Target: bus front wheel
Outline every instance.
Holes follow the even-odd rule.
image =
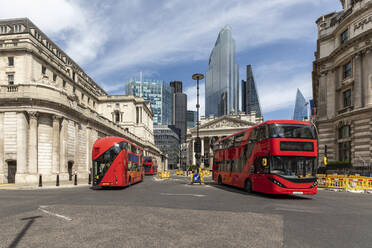
[[[247,193],[251,193],[252,191],[252,183],[250,179],[247,179],[245,182],[245,187],[244,188]]]

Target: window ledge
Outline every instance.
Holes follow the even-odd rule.
[[[344,108],[343,108],[339,110],[338,109],[338,114],[341,114],[352,111],[354,108],[354,106],[349,106]]]
[[[354,79],[351,77],[349,77],[341,81],[341,85],[335,90],[339,91],[343,90],[353,85],[354,83]]]

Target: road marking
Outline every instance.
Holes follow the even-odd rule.
[[[312,211],[301,209],[285,208],[274,208],[274,210],[285,211],[300,212],[311,213],[314,211]]]
[[[72,218],[65,216],[59,214],[53,213],[44,209],[45,208],[48,206],[40,206],[38,209],[45,213],[49,214],[50,215],[58,217],[64,219],[68,221],[72,221]]]
[[[189,196],[200,197],[204,197],[207,195],[197,194],[181,194],[165,193],[160,193],[161,195],[176,196]]]

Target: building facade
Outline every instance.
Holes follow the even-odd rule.
[[[187,110],[187,128],[195,127],[197,120],[197,111]]]
[[[294,112],[293,116],[293,120],[297,120],[301,121],[309,119],[308,118],[308,103],[299,89],[297,89],[296,97],[295,102]]]
[[[263,122],[263,117],[257,117],[253,111],[249,116],[243,113],[237,114],[231,111],[230,115],[220,116],[222,117],[216,117],[212,116],[207,118],[203,117],[201,118],[199,132],[199,136],[201,139],[201,168],[213,169],[211,167],[213,160],[213,152],[211,146],[211,144],[219,139],[243,130],[250,127]],[[189,128],[187,134],[187,151],[186,160],[188,166],[196,165],[196,161],[195,157],[194,146],[197,136],[197,128],[196,127],[192,128]]]
[[[37,183],[40,174],[44,182],[55,181],[58,172],[61,181],[70,179],[73,173],[77,173],[79,179],[87,179],[92,165],[91,150],[96,139],[106,136],[118,136],[128,139],[144,148],[145,154],[160,158],[160,151],[153,142],[143,139],[117,123],[112,121],[112,117],[104,113],[102,105],[106,105],[110,96],[96,83],[66,54],[37,27],[28,19],[0,20],[0,183],[11,183],[30,184]],[[132,100],[126,104],[141,107],[146,111],[146,119],[152,119],[152,113],[143,99]],[[151,124],[145,128],[139,126],[138,130],[150,130],[147,135],[151,135]],[[111,104],[122,103],[121,101],[113,101]]]
[[[251,112],[255,112],[257,117],[262,117],[261,107],[260,106],[259,99],[253,74],[251,65],[247,65],[246,72],[246,81],[242,80],[242,108],[242,112],[244,112],[250,116]]]
[[[209,58],[209,69],[206,74],[205,89],[205,114],[207,117],[211,115],[218,116],[228,115],[230,111],[239,112],[239,68],[235,61],[235,42],[232,38],[231,26],[226,25],[220,32]]]
[[[320,17],[316,22],[318,29],[317,51],[315,53],[315,60],[313,64],[313,97],[316,114],[315,121],[319,134],[319,154],[320,164],[325,154],[325,147],[327,147],[328,161],[338,161],[349,162],[355,167],[371,165],[372,161],[372,0],[341,0],[343,10]]]
[[[167,85],[164,81],[158,80],[149,80],[128,80],[126,83],[126,94],[144,98],[145,100],[150,102],[151,106],[154,116],[153,121],[154,125],[170,125],[172,122],[172,108],[173,110],[172,101],[172,91],[171,87]]]
[[[187,122],[186,117],[187,119],[187,95],[183,93],[182,92],[182,81],[171,81],[170,85],[172,89],[172,103],[173,107],[172,116],[172,125],[174,125],[180,130],[181,134],[180,139],[183,144],[186,140]]]
[[[158,148],[164,153],[167,154],[168,158],[168,169],[173,169],[177,168],[181,154],[180,149],[180,130],[173,125],[159,125],[154,127],[155,143]]]

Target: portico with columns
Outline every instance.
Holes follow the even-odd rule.
[[[219,139],[230,135],[253,126],[262,122],[264,118],[260,117],[257,117],[253,111],[251,115],[247,115],[243,113],[239,114],[235,114],[234,111],[232,114],[219,117],[210,116],[209,118],[202,117],[200,122],[199,136],[201,139],[201,155],[204,160],[204,162],[202,158],[200,168],[212,169],[213,157],[213,151],[211,145],[213,143]],[[187,167],[192,165],[196,165],[196,162],[194,149],[194,145],[197,135],[196,127],[187,129]]]

